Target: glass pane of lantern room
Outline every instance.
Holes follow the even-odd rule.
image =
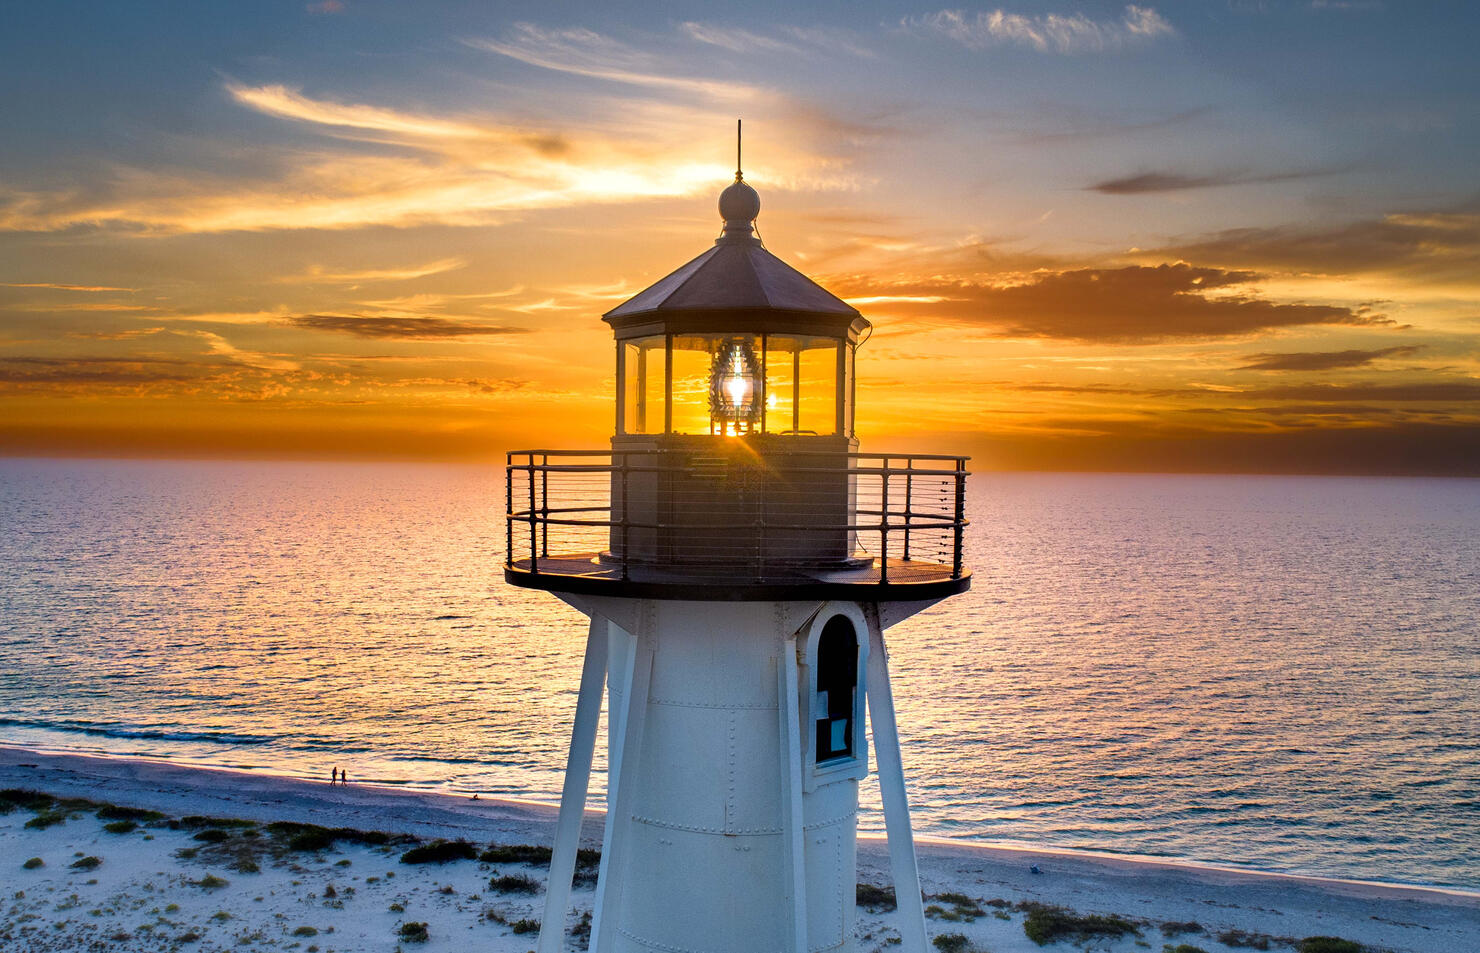
[[[844,344],[846,359],[844,385],[842,389],[845,403],[844,426],[844,435],[851,437],[855,434],[855,395],[856,389],[855,366],[855,359],[856,345],[849,343]]]
[[[714,339],[707,335],[675,335],[673,339],[672,366],[672,417],[671,432],[685,434],[709,434],[711,429],[711,420],[709,396]]]
[[[800,397],[797,409],[797,432],[806,434],[831,435],[837,432],[838,351],[841,341],[833,338],[812,337],[802,339],[802,349],[799,356]]]
[[[795,406],[794,376],[797,353],[798,338],[779,335],[766,335],[765,372],[765,432],[777,434],[794,432],[796,426],[795,417]]]
[[[660,335],[622,341],[623,377],[623,432],[629,434],[662,433],[664,422],[664,378],[665,364],[664,337]]]

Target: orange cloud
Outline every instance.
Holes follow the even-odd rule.
[[[1255,272],[1165,264],[1153,267],[1089,268],[1033,274],[1016,284],[990,284],[940,278],[901,281],[880,285],[868,279],[845,279],[849,299],[873,297],[894,299],[895,307],[914,317],[982,325],[1002,337],[1045,338],[1085,342],[1139,343],[1243,335],[1275,328],[1311,325],[1392,326],[1392,320],[1359,308],[1267,301],[1244,289],[1261,279]]]

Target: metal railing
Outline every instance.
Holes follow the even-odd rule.
[[[506,472],[506,566],[524,573],[567,572],[575,556],[619,572],[624,581],[637,566],[690,576],[750,574],[758,581],[826,569],[873,568],[881,585],[905,570],[961,578],[967,456],[789,450],[756,456],[723,444],[715,451],[686,448],[649,448],[629,450],[531,450],[508,452]]]

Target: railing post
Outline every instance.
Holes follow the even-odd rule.
[[[881,521],[880,525],[881,541],[880,574],[880,585],[888,583],[888,542],[889,520],[889,482],[890,470],[888,457],[884,457],[881,466]]]
[[[538,540],[539,536],[536,497],[535,466],[532,453],[529,458],[529,514],[530,536],[530,568],[531,574],[538,574]]]
[[[907,562],[911,560],[911,515],[913,502],[912,489],[912,483],[913,457],[909,457],[907,461],[906,481],[904,541],[903,552],[903,560]]]
[[[621,580],[627,581],[629,577],[630,543],[629,526],[629,501],[630,497],[628,473],[628,455],[624,450],[620,456],[621,517],[620,528],[620,534],[622,551],[621,558]]]
[[[954,526],[954,548],[952,578],[958,578],[962,575],[963,561],[964,505],[964,495],[966,474],[965,465],[965,460],[958,458],[956,462],[955,487],[956,492]]]
[[[548,469],[541,469],[541,514],[542,518],[541,533],[541,557],[548,558],[549,507],[548,488]],[[548,467],[548,457],[543,461]]]
[[[513,466],[512,459],[515,454],[511,452],[506,454],[506,559],[505,563],[506,567],[512,567],[512,530],[514,519],[512,508],[512,480]]]

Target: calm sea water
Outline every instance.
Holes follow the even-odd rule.
[[[916,829],[923,834],[1174,857],[1331,876],[1480,888],[1480,481],[1163,476],[974,475],[969,488],[974,589],[889,631]],[[582,618],[552,598],[502,584],[502,472],[494,468],[384,465],[7,461],[0,475],[0,741],[318,776],[341,764],[354,779],[557,801],[585,634]],[[882,829],[876,787],[865,787],[865,828]]]

